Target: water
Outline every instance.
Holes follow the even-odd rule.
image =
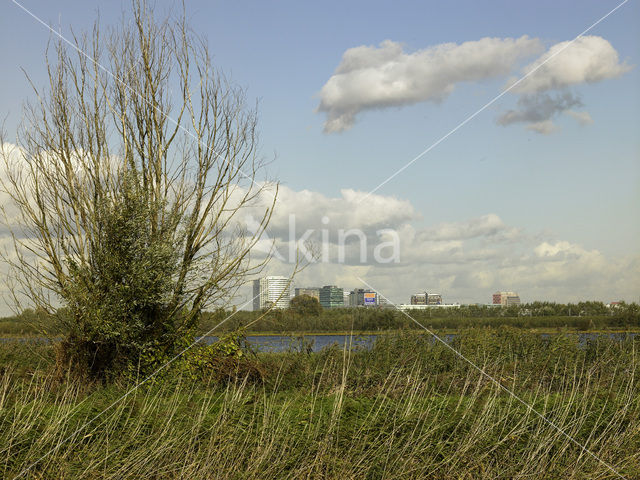
[[[283,352],[288,351],[317,352],[326,347],[335,345],[339,348],[344,348],[345,344],[350,345],[352,349],[369,348],[374,344],[376,339],[379,335],[372,334],[366,335],[351,335],[319,334],[307,334],[298,336],[280,335],[253,335],[247,336],[247,342],[261,352]],[[580,346],[584,346],[589,342],[604,336],[621,341],[628,337],[633,338],[637,333],[621,333],[577,333]],[[446,334],[438,336],[447,343],[451,343],[457,334]],[[203,337],[203,343],[210,344],[218,340],[215,336]],[[555,334],[540,334],[542,338],[549,338]],[[437,342],[435,338],[431,336],[431,342]]]
[[[353,349],[370,348],[375,341],[377,335],[341,335],[329,334],[327,335],[302,335],[298,336],[278,335],[248,335],[246,338],[249,344],[261,352],[281,352],[288,351],[311,352],[317,352],[327,347],[334,345],[340,348],[344,348],[345,344]],[[218,337],[213,336],[203,337],[203,343],[210,344],[218,340]]]
[[[340,348],[344,348],[345,344],[349,346],[353,349],[366,348],[370,348],[378,335],[353,335],[355,336],[343,335],[329,334],[327,335],[248,335],[246,338],[248,344],[260,352],[284,352],[288,351],[307,352],[317,352],[326,347],[336,345]],[[4,338],[0,337],[0,342],[43,343],[49,343],[51,340],[45,337],[29,336],[31,337],[8,337]],[[219,339],[215,336],[198,337],[205,344],[211,344]]]

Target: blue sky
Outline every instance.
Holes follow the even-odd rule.
[[[486,301],[492,289],[520,289],[523,299],[577,300],[580,296],[610,301],[620,298],[637,301],[640,294],[639,252],[640,222],[640,35],[638,2],[630,1],[588,33],[608,41],[629,70],[601,81],[577,83],[565,89],[578,98],[593,122],[584,126],[564,113],[554,118],[556,131],[545,135],[526,129],[524,123],[497,125],[497,117],[516,107],[520,95],[510,92],[375,193],[381,197],[407,201],[416,212],[409,224],[417,232],[494,215],[508,228],[517,229],[524,240],[506,242],[489,236],[457,239],[481,242],[484,248],[495,250],[494,260],[478,264],[471,260],[461,268],[436,266],[430,259],[407,259],[402,275],[412,278],[399,286],[386,280],[390,270],[371,264],[366,272],[386,287],[395,301],[405,301],[412,290],[446,289],[445,301]],[[346,50],[363,45],[377,48],[385,39],[401,44],[406,55],[445,43],[475,42],[485,37],[517,39],[524,35],[538,40],[544,49],[572,39],[620,3],[608,1],[554,2],[283,2],[216,2],[188,1],[187,12],[193,30],[207,37],[217,66],[245,89],[249,99],[259,99],[261,140],[265,157],[276,157],[269,170],[292,192],[308,190],[327,199],[340,199],[342,188],[367,193],[501,92],[510,76],[516,76],[541,53],[531,54],[514,63],[509,73],[479,80],[460,81],[441,102],[417,101],[403,106],[359,111],[352,127],[339,133],[323,133],[326,114],[317,111],[323,86],[331,79]],[[46,29],[13,3],[4,2],[0,24],[3,77],[0,99],[6,130],[10,135],[20,118],[21,102],[31,95],[21,67],[40,85],[44,80],[43,55],[49,35]],[[103,24],[115,23],[128,2],[67,1],[41,2],[24,0],[21,4],[66,35],[90,28],[99,7]],[[576,270],[576,257],[589,282],[558,272],[559,291],[551,273],[542,275],[539,266],[502,275],[495,273],[506,267],[495,258],[528,259],[542,243],[562,247],[553,271]],[[324,265],[309,269],[301,283],[345,283],[344,287],[355,288],[355,273],[347,274],[343,265]],[[601,281],[626,280],[603,291],[596,277],[604,264],[609,266]],[[392,216],[384,217],[391,228],[402,230],[407,223]],[[473,287],[471,279],[479,270],[493,277]],[[155,1],[157,12],[165,12],[174,2]],[[529,274],[542,276],[528,283],[516,280]],[[466,244],[456,246],[469,253],[475,246]],[[318,218],[334,212],[317,212]]]

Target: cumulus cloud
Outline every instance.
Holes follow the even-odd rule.
[[[617,52],[607,40],[598,36],[583,36],[572,42],[568,41],[558,43],[549,48],[544,54],[523,69],[523,76],[538,68],[537,70],[514,87],[512,91],[519,93],[535,93],[587,83],[596,83],[607,79],[616,78],[629,71],[633,67],[623,62],[621,63]],[[517,80],[511,79],[512,84]]]
[[[497,214],[488,214],[480,217],[461,222],[443,223],[426,229],[419,235],[426,240],[464,240],[484,236],[496,236],[500,234],[511,236],[517,233],[515,229],[507,227]]]
[[[461,246],[461,241],[484,238],[499,242],[515,240],[519,234],[519,229],[506,225],[497,214],[492,213],[458,222],[447,222],[417,229],[412,226],[422,218],[410,202],[396,197],[345,189],[341,190],[339,196],[331,197],[318,192],[306,190],[297,191],[285,186],[280,188],[277,204],[269,226],[269,232],[272,237],[278,239],[288,239],[294,226],[296,234],[310,229],[316,232],[327,231],[332,242],[337,238],[338,230],[360,229],[367,238],[375,238],[379,229],[393,229],[410,239],[412,243],[430,243],[436,253],[441,253],[443,248],[448,251]],[[249,222],[256,220],[250,218]]]
[[[553,243],[547,242],[545,241],[536,246],[533,251],[537,257],[544,259],[560,259],[564,260],[572,258],[575,259],[580,258],[603,259],[602,254],[596,250],[588,251],[581,246],[567,241],[557,241]]]
[[[309,259],[315,254],[335,259],[340,255],[344,256],[347,263],[359,263],[363,250],[367,259],[372,257],[375,246],[383,240],[386,229],[396,230],[411,221],[418,220],[420,216],[409,201],[399,199],[393,196],[386,196],[349,189],[342,189],[339,196],[332,197],[321,193],[307,190],[297,191],[282,185],[278,193],[277,203],[268,228],[256,246],[257,253],[271,253],[282,259],[295,257],[297,248]],[[248,211],[245,220],[245,226],[249,232],[257,232],[258,220],[263,210],[259,203],[254,211]],[[266,196],[262,197],[262,206],[269,204],[272,199]],[[366,244],[364,250],[358,244]],[[345,250],[340,253],[340,247]]]
[[[385,40],[378,46],[360,46],[346,50],[338,67],[320,91],[320,101],[317,111],[325,113],[327,117],[324,126],[325,133],[343,132],[353,126],[359,113],[367,110],[400,107],[428,101],[442,102],[460,82],[474,82],[507,75],[523,60],[544,50],[539,39],[523,36],[519,38],[485,38],[460,44],[444,43],[413,52],[406,52],[401,43]],[[619,77],[633,67],[620,61],[618,53],[607,39],[597,36],[584,36],[575,40],[556,43],[534,61],[522,68],[521,81],[515,76],[506,83],[513,93],[522,95],[518,107],[498,117],[500,126],[523,122],[530,130],[545,134],[558,130],[551,117],[565,112],[574,118],[583,126],[593,122],[587,112],[576,112],[570,109],[579,103],[568,102],[566,89],[577,85],[594,83]],[[566,92],[553,97],[543,93],[558,90]]]
[[[546,93],[528,94],[522,95],[518,101],[516,109],[509,110],[501,115],[497,120],[498,124],[504,126],[516,123],[526,123],[528,129],[544,134],[548,134],[557,130],[552,120],[554,117],[575,107],[582,107],[583,105],[579,98],[568,92],[563,93],[553,96]],[[590,118],[588,112],[573,112],[578,116],[585,114]]]
[[[546,120],[532,123],[526,126],[527,129],[535,132],[540,134],[547,135],[555,132],[559,130],[557,126],[553,122],[552,120],[548,119]]]
[[[346,189],[338,195],[331,196],[309,191],[297,191],[285,188],[281,212],[275,215],[277,228],[270,232],[282,257],[270,265],[268,274],[288,274],[292,265],[288,257],[292,244],[308,229],[314,229],[313,241],[322,242],[325,231],[327,236],[327,258],[312,264],[294,281],[297,286],[336,284],[348,290],[362,286],[357,277],[363,278],[395,303],[407,303],[412,292],[428,290],[442,293],[446,302],[489,302],[495,290],[514,290],[520,293],[524,301],[549,300],[565,302],[592,299],[607,301],[619,299],[636,300],[636,287],[640,282],[640,258],[608,256],[598,250],[564,239],[553,238],[548,232],[528,233],[517,226],[508,224],[495,212],[464,220],[422,226],[423,220],[411,203],[391,196],[376,195],[370,205],[357,206],[363,193]],[[372,253],[385,238],[376,232],[382,228],[393,228],[399,241],[399,262],[378,263]],[[362,230],[363,237],[353,237],[346,247],[344,262],[339,260],[338,232],[340,228]],[[296,216],[296,237],[290,238],[287,226],[291,214]],[[326,216],[329,222],[321,221]]]
[[[395,228],[409,221],[418,219],[419,215],[411,203],[393,196],[386,196],[348,189],[340,189],[340,196],[332,197],[320,193],[307,190],[297,191],[282,185],[278,193],[278,198],[275,211],[270,222],[270,230],[279,234],[288,234],[291,214],[295,216],[296,227],[300,230],[322,228],[331,230],[356,228],[371,231],[382,228]]]
[[[343,55],[341,62],[334,73],[320,91],[320,103],[317,110],[328,114],[324,129],[327,134],[347,130],[353,126],[357,114],[365,110],[398,107],[428,101],[438,102],[447,97],[458,83],[483,80],[509,74],[517,61],[542,51],[539,39],[523,36],[519,38],[485,38],[460,44],[450,43],[441,44],[407,54],[400,43],[389,40],[384,41],[378,46],[361,46],[349,49]]]
[[[422,226],[423,220],[411,203],[396,197],[377,195],[368,199],[373,203],[359,202],[364,193],[346,189],[338,195],[330,196],[305,190],[297,191],[285,187],[281,198],[283,210],[275,214],[277,228],[270,232],[280,252],[285,258],[296,238],[290,240],[287,225],[291,214],[296,216],[296,235],[301,236],[307,228],[315,230],[315,241],[322,241],[322,230],[328,235],[328,259],[309,265],[294,282],[298,286],[317,286],[336,284],[348,290],[365,286],[357,278],[363,279],[395,303],[406,303],[413,292],[429,290],[443,294],[445,301],[463,303],[490,302],[492,293],[497,290],[516,290],[524,301],[547,300],[567,302],[588,299],[610,301],[620,299],[637,300],[636,287],[640,282],[640,258],[608,256],[598,250],[564,239],[553,238],[548,232],[528,233],[517,226],[508,224],[495,212],[469,219]],[[379,228],[393,228],[399,240],[400,254],[398,262],[378,263],[372,253],[376,246],[385,239],[375,233]],[[341,228],[362,230],[366,244],[366,261],[361,261],[362,248],[357,237],[347,245],[345,261],[340,263],[338,256],[337,231]],[[288,274],[292,266],[290,260],[282,258],[269,265],[268,274]],[[329,222],[321,221],[326,216]]]
[[[510,79],[508,85],[514,86],[511,91],[521,95],[515,109],[506,112],[497,118],[497,123],[504,126],[516,123],[524,123],[527,129],[543,134],[553,133],[558,130],[552,118],[562,113],[569,115],[581,125],[587,125],[594,122],[587,111],[574,112],[573,107],[583,107],[582,102],[575,96],[569,92],[568,88],[582,84],[589,84],[618,77],[630,70],[631,66],[619,60],[618,53],[606,39],[598,36],[584,36],[572,42],[566,41],[555,44],[536,60],[523,68],[522,75],[526,78],[518,83],[516,78]],[[545,92],[558,90],[562,92],[554,95]]]
[[[565,113],[573,118],[581,125],[589,125],[593,123],[593,120],[589,113],[585,111],[579,111],[581,112],[571,110],[567,110]]]

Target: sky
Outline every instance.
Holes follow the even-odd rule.
[[[340,285],[346,289],[371,286],[394,303],[408,303],[410,294],[423,291],[442,293],[445,303],[489,303],[494,290],[517,290],[523,301],[640,300],[640,25],[640,6],[636,0],[625,3],[581,37],[575,38],[620,4],[609,0],[570,2],[399,2],[189,1],[185,9],[192,29],[207,39],[216,66],[259,103],[262,154],[271,161],[268,174],[281,182],[280,199],[265,241],[274,241],[278,252],[265,273],[280,275],[291,274],[290,247],[311,229],[308,238],[320,244],[328,238],[325,260],[310,264],[293,282],[298,286]],[[0,19],[0,60],[3,72],[0,106],[8,139],[20,121],[23,101],[34,98],[24,73],[38,86],[45,82],[44,54],[51,33],[34,16],[66,36],[90,29],[99,11],[101,24],[113,24],[130,9],[127,2],[68,1],[47,2],[25,1],[3,3]],[[340,231],[363,231],[366,249],[353,234],[346,243],[343,263],[340,258]],[[153,7],[161,17],[177,3],[156,0]],[[292,218],[296,224],[296,235],[290,235]]]

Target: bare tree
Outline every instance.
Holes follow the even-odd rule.
[[[103,35],[97,23],[91,33],[73,37],[71,45],[59,40],[47,54],[48,86],[42,90],[33,85],[38,100],[28,106],[12,152],[3,141],[2,156],[7,170],[1,186],[13,204],[4,211],[14,244],[10,255],[5,255],[16,290],[15,301],[27,298],[32,305],[54,312],[59,305],[66,307],[68,336],[65,344],[67,361],[79,361],[99,375],[126,357],[138,361],[150,351],[170,353],[184,333],[194,327],[203,308],[229,296],[263,267],[267,259],[251,262],[250,251],[268,224],[276,201],[277,183],[260,180],[265,165],[259,157],[256,110],[246,106],[244,91],[232,85],[214,67],[206,42],[190,31],[184,19],[157,21],[144,2],[133,1],[133,22],[126,22]],[[260,208],[259,228],[253,234],[240,227],[239,213]]]

